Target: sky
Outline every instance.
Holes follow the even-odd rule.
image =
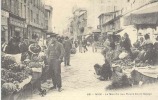
[[[98,18],[99,12],[99,6],[97,4],[101,0],[45,0],[45,4],[50,5],[53,7],[53,16],[52,20],[53,26],[52,26],[54,31],[60,33],[65,29],[68,24],[69,20],[69,18],[73,16],[72,13],[72,8],[75,6],[79,8],[83,8],[87,9],[88,17],[88,26],[90,26],[94,27],[94,29],[96,28],[99,22]]]

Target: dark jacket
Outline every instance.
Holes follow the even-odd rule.
[[[65,40],[63,44],[65,51],[66,52],[70,52],[72,47],[72,44],[70,40]]]
[[[26,43],[22,42],[22,44],[21,42],[19,46],[20,48],[20,52],[23,53],[28,51],[28,45]]]
[[[111,78],[112,74],[111,68],[109,63],[106,63],[102,65],[101,76],[105,78],[106,80],[108,77]]]
[[[20,53],[20,49],[18,39],[14,37],[14,38],[11,39],[8,44],[6,48],[6,51],[5,52],[9,54],[16,54]]]
[[[56,41],[53,45],[51,43],[48,47],[48,52],[47,50],[48,60],[55,59],[63,59],[64,55],[64,49],[62,44]]]
[[[82,43],[83,46],[86,46],[87,44],[87,40],[85,38]]]
[[[127,38],[123,41],[122,42],[122,47],[126,48],[125,49],[125,50],[130,51],[131,46],[131,42],[129,38]]]

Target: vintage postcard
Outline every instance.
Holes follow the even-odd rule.
[[[158,96],[158,0],[1,0],[1,100],[117,100],[157,100]]]

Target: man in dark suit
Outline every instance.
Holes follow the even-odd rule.
[[[61,86],[62,88],[61,75],[61,64],[64,54],[64,49],[62,44],[58,42],[55,34],[53,35],[51,35],[51,41],[49,45],[48,46],[47,58],[48,60],[49,69],[53,83],[53,87],[50,88],[52,89],[56,89],[57,87],[59,92],[60,92],[62,91]]]

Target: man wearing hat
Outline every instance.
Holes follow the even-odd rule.
[[[70,66],[70,57],[72,46],[72,44],[69,38],[67,37],[65,37],[65,40],[63,44],[65,51],[64,62],[65,66]]]
[[[64,49],[62,44],[57,41],[57,37],[56,36],[58,35],[54,34],[53,34],[49,37],[51,37],[50,44],[48,46],[47,58],[48,60],[49,69],[53,84],[53,88],[52,86],[51,89],[55,89],[58,88],[58,91],[61,92],[62,88],[61,90],[62,85],[61,80],[61,63],[63,59],[64,53]]]

